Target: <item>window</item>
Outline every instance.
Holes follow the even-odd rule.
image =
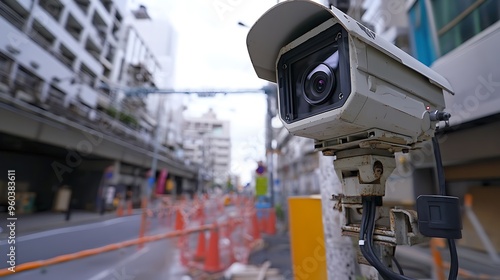
[[[13,60],[11,59],[7,56],[1,53],[0,54],[0,79],[4,78],[5,76],[7,79],[11,71],[13,63]]]
[[[441,53],[443,55],[451,51],[496,22],[500,19],[500,2],[497,0],[432,0],[432,10],[433,8],[437,35]]]
[[[40,6],[48,13],[57,21],[59,21],[61,15],[64,8],[64,5],[58,0],[46,0],[44,1],[40,1]]]
[[[500,18],[500,1],[496,0],[430,0],[431,5],[427,6],[428,1],[422,0],[417,0],[410,9],[408,14],[410,31],[412,35],[412,51],[414,56],[420,61],[427,65],[431,65],[440,55],[444,55],[461,45],[490,26],[496,23]]]

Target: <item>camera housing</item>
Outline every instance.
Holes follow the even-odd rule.
[[[334,7],[330,9],[312,1],[293,0],[279,3],[264,14],[252,27],[247,37],[247,46],[254,69],[259,77],[278,84],[278,98],[279,116],[290,134],[315,139],[316,150],[348,148],[352,146],[362,146],[362,142],[378,143],[380,147],[406,149],[433,136],[436,121],[431,120],[430,112],[444,109],[444,92],[452,93],[452,88],[447,80],[409,55]]]

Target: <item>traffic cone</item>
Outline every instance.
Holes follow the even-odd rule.
[[[197,249],[194,256],[194,260],[197,261],[201,261],[205,259],[206,243],[206,239],[204,230],[199,233]]]
[[[208,249],[204,264],[204,270],[208,272],[218,272],[222,270],[220,265],[219,242],[219,236],[218,229],[216,224],[214,224],[214,228],[211,231],[209,240]]]
[[[236,258],[234,250],[233,238],[233,232],[235,228],[235,226],[234,222],[230,217],[228,224],[226,234],[227,235],[226,237],[229,241],[229,263],[230,265],[236,262]]]
[[[261,232],[266,233],[267,231],[267,223],[266,219],[267,217],[266,212],[265,214],[263,210],[261,210],[261,215],[259,223],[260,229]]]
[[[205,232],[200,230],[198,238],[198,242],[197,249],[194,256],[194,260],[196,261],[200,261],[205,259],[206,249],[206,241]],[[204,221],[203,212],[201,212],[200,223],[200,225],[203,225]]]
[[[185,226],[185,222],[182,214],[180,209],[178,209],[177,208],[176,213],[175,230],[183,230]]]
[[[200,219],[200,223],[203,224],[204,220],[204,206],[203,202],[201,202],[197,210],[196,217],[198,219]]]
[[[127,215],[130,215],[128,216],[132,215],[132,209],[133,211],[132,206],[132,201],[130,200],[128,201],[127,202]]]
[[[116,212],[118,217],[124,216],[123,215],[123,207],[122,202],[120,199],[117,206],[117,210]]]
[[[267,232],[269,235],[273,235],[276,234],[276,217],[274,209],[269,209],[269,215],[267,221]]]
[[[260,235],[259,224],[257,214],[255,210],[252,218],[252,224],[251,235],[253,239],[253,240],[257,240],[261,238]]]

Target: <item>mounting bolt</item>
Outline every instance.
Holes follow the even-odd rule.
[[[376,178],[379,179],[383,173],[383,166],[381,162],[380,161],[376,161],[373,166],[373,171]]]

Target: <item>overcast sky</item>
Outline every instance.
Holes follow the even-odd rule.
[[[275,4],[276,0],[263,0],[257,1],[245,0],[130,0],[130,7],[134,8],[141,4],[145,5],[153,19],[166,19],[172,23],[178,34],[178,41],[176,61],[174,86],[178,89],[217,89],[260,88],[267,83],[257,78],[250,61],[246,47],[246,38],[249,28],[238,25],[238,21],[250,26],[269,8]],[[253,171],[256,167],[256,160],[264,160],[264,132],[266,105],[265,95],[257,93],[252,94],[237,94],[212,97],[214,98],[185,97],[184,102],[188,109],[184,112],[186,116],[198,117],[210,108],[214,109],[219,119],[226,119],[231,121],[232,154],[232,171],[242,177],[242,183],[248,182]]]

